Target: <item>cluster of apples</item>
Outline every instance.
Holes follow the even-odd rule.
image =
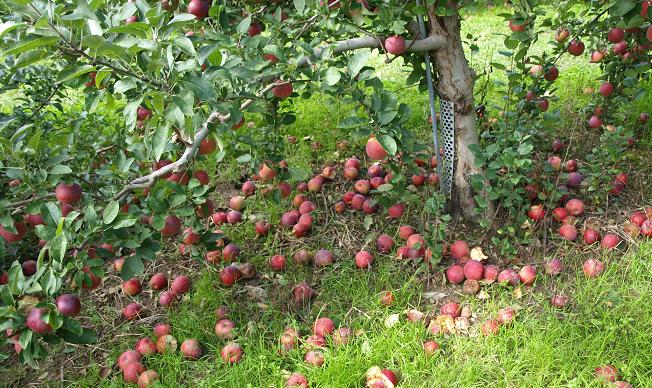
[[[20,241],[24,238],[28,230],[28,225],[32,228],[36,228],[36,226],[44,224],[44,220],[40,214],[26,214],[22,220],[14,220],[14,227],[15,231],[10,231],[0,224],[0,236],[8,243],[12,243]],[[61,206],[61,215],[65,217],[74,209],[73,205],[77,203],[81,200],[83,193],[81,186],[77,183],[68,184],[63,182],[56,186],[55,191],[55,195]],[[46,242],[42,240],[38,242],[42,247]],[[13,186],[20,186],[20,181],[15,182]]]
[[[148,370],[143,363],[143,357],[152,357],[158,354],[172,354],[179,350],[186,360],[198,360],[203,354],[203,350],[199,342],[195,339],[187,339],[182,342],[179,348],[177,339],[171,334],[172,330],[169,324],[158,324],[153,329],[155,340],[149,337],[144,337],[138,340],[133,349],[122,352],[117,360],[117,365],[122,373],[125,382],[136,384],[141,388],[153,386],[159,380],[159,376],[157,372],[152,370]]]

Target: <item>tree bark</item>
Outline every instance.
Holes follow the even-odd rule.
[[[455,154],[453,182],[451,197],[451,212],[456,216],[471,220],[476,220],[477,216],[474,211],[476,205],[470,179],[472,175],[481,174],[482,170],[475,167],[473,154],[468,147],[472,144],[479,144],[473,97],[475,78],[475,73],[470,67],[465,57],[460,33],[460,19],[458,14],[451,16],[442,17],[436,16],[433,5],[428,9],[429,15],[430,34],[439,35],[446,37],[446,42],[443,47],[431,53],[436,74],[436,89],[441,99],[454,102],[455,110]],[[448,8],[457,8],[457,1],[448,0]]]

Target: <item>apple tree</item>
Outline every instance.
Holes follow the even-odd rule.
[[[512,65],[492,64],[506,75],[505,100],[497,103],[502,117],[480,114],[473,99],[476,75],[466,59],[460,16],[468,2],[445,0],[402,2],[393,0],[193,1],[78,1],[9,0],[0,27],[4,87],[20,88],[31,101],[28,108],[4,116],[1,125],[0,252],[5,257],[34,254],[34,272],[14,260],[0,279],[2,341],[14,343],[22,361],[32,363],[46,352],[40,340],[88,343],[94,336],[78,323],[74,292],[99,287],[109,258],[125,280],[144,270],[143,260],[153,259],[163,240],[183,238],[186,250],[210,249],[223,237],[206,228],[215,207],[209,197],[214,188],[206,171],[195,168],[196,161],[233,159],[245,164],[259,181],[272,186],[280,180],[302,180],[301,174],[283,165],[282,140],[277,128],[296,121],[293,100],[321,93],[350,103],[352,113],[338,125],[362,140],[370,159],[385,161],[392,176],[378,201],[385,207],[411,199],[408,179],[417,154],[431,150],[430,144],[420,144],[405,126],[411,112],[383,83],[369,63],[372,48],[390,61],[400,56],[413,72],[407,81],[427,90],[424,54],[429,53],[438,98],[451,104],[454,115],[454,157],[450,209],[469,220],[493,211],[494,202],[509,209],[532,180],[533,163],[527,161],[536,143],[547,137],[546,122],[556,119],[547,102],[554,98],[555,62],[567,51],[574,56],[582,38],[599,52],[606,47],[608,27],[622,29],[625,49],[603,54],[605,77],[615,88],[607,98],[625,103],[636,96],[636,83],[649,73],[647,2],[630,0],[615,3],[592,1],[575,14],[570,2],[552,17],[534,0],[518,2],[515,13],[505,16],[512,33],[505,36],[506,53]],[[83,96],[84,116],[63,122],[53,111],[64,110],[62,100],[70,96]],[[530,46],[541,38],[554,42],[543,55],[529,55]],[[120,112],[122,123],[109,122],[98,112],[101,105]],[[261,118],[252,137],[242,129],[248,115]],[[606,116],[617,128],[626,121],[615,112]],[[19,252],[20,241],[32,241],[31,251]],[[541,188],[535,197],[550,195],[554,188]],[[480,133],[476,116],[488,122]],[[421,32],[420,18],[425,18],[425,33]]]

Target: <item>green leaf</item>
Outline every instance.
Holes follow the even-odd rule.
[[[67,247],[67,239],[65,234],[62,233],[55,236],[49,243],[49,256],[51,260],[56,261],[62,261],[65,255]]]
[[[360,71],[367,63],[370,56],[370,51],[365,50],[356,53],[349,59],[348,66],[348,72],[350,77],[353,78],[358,75]]]
[[[169,137],[169,129],[167,126],[163,126],[156,129],[156,131],[152,135],[152,147],[151,151],[152,153],[151,157],[154,158],[151,160],[160,160],[161,157],[168,143]]]
[[[303,168],[295,167],[288,167],[288,172],[292,181],[298,182],[307,180],[310,176],[311,175],[311,171],[307,169]]]
[[[179,14],[175,15],[173,19],[168,22],[168,26],[176,23],[191,22],[195,20],[196,18],[194,15],[186,13],[181,13],[183,14]]]
[[[241,34],[245,34],[247,33],[252,21],[251,15],[249,15],[240,22],[237,27],[237,32]]]
[[[114,88],[114,92],[117,93],[123,93],[136,87],[137,86],[136,81],[132,78],[125,78],[120,80],[119,80],[115,83]]]
[[[193,56],[197,54],[191,40],[184,36],[180,37],[178,37],[174,39],[173,43],[178,47],[184,52],[189,55]]]
[[[341,78],[341,74],[337,68],[333,67],[329,67],[325,74],[324,81],[328,86],[332,86],[338,83]]]
[[[63,20],[71,20],[69,21],[78,20],[98,20],[97,16],[93,13],[89,7],[88,3],[84,0],[77,0],[77,4],[74,10],[71,14],[59,16]]]
[[[143,39],[147,38],[150,27],[147,23],[141,22],[134,22],[136,23],[124,24],[110,28],[107,32],[110,33],[123,33],[135,36],[139,38]]]
[[[87,328],[83,328],[83,332],[79,335],[71,332],[63,328],[56,331],[57,336],[64,340],[65,342],[73,344],[91,344],[97,342],[97,335],[93,332]]]
[[[5,56],[18,54],[32,50],[37,48],[51,45],[57,42],[59,39],[58,37],[48,36],[43,36],[41,37],[33,35],[22,39],[17,43],[8,49],[3,52]]]
[[[299,14],[303,13],[303,12],[305,8],[305,0],[293,0],[293,3],[295,8]]]
[[[138,220],[138,218],[131,216],[127,216],[124,218],[120,217],[119,216],[117,221],[112,225],[112,229],[116,230],[119,229],[134,226]]]
[[[12,21],[7,21],[0,24],[0,41],[4,37],[6,33],[10,32],[15,29],[21,27],[26,26],[26,24],[24,23],[20,23]]]
[[[141,257],[137,256],[138,255],[133,255],[128,257],[125,259],[121,273],[121,277],[126,280],[132,278],[134,275],[144,273],[144,265]]]
[[[50,170],[50,174],[53,175],[63,175],[72,173],[72,169],[70,167],[63,165],[56,165]]]
[[[111,224],[115,219],[119,212],[119,202],[114,200],[109,203],[104,210],[102,215],[103,219],[103,223],[106,225]]]
[[[614,2],[613,6],[609,9],[612,16],[621,17],[623,16],[636,7],[636,3],[632,0],[620,0]]]
[[[123,112],[125,119],[127,128],[131,130],[136,126],[137,116],[137,110],[141,103],[143,99],[142,95],[141,97],[128,103],[125,107]]]
[[[398,147],[396,141],[391,136],[387,135],[382,135],[377,138],[377,139],[382,146],[387,152],[390,155],[395,155],[398,149]]]
[[[188,88],[192,89],[195,95],[202,101],[208,101],[213,100],[217,98],[217,96],[212,85],[211,85],[204,79],[200,77],[192,76],[187,76],[182,79],[181,83],[185,84]]]

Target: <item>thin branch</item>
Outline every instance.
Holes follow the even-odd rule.
[[[104,66],[119,74],[136,78],[142,81],[156,86],[165,90],[169,89],[166,85],[154,80],[139,75],[127,70],[117,67],[110,63],[103,61],[91,56],[68,40],[62,32],[56,27],[52,21],[48,17],[47,23],[51,30],[56,33],[69,49],[73,51],[74,54],[77,54],[85,58],[95,65]],[[30,3],[31,8],[39,18],[42,16],[38,10]],[[65,49],[61,50],[65,52]]]
[[[51,100],[57,92],[61,88],[61,84],[57,83],[56,83],[54,88],[53,89],[53,90],[47,98],[41,102],[39,106],[34,110],[33,111],[31,115],[23,120],[21,122],[18,126],[18,128],[22,127],[23,125],[27,123],[47,105]]]
[[[7,205],[7,208],[11,209],[14,208],[18,208],[28,204],[35,201],[45,199],[51,197],[53,197],[57,194],[53,193],[49,193],[42,196],[34,197],[19,201]]]
[[[382,45],[377,37],[360,37],[334,43],[335,47],[333,50],[333,54],[338,54],[349,51],[366,48],[381,48]],[[407,52],[419,52],[436,50],[444,46],[446,38],[438,35],[433,35],[424,39],[416,40],[406,40]],[[308,63],[309,57],[303,57],[297,62],[297,66],[304,66]],[[320,58],[323,52],[324,48],[314,48],[314,56]]]
[[[593,19],[584,25],[581,30],[574,35],[569,41],[569,43],[565,46],[564,50],[560,52],[556,58],[554,59],[553,64],[555,64],[564,54],[568,52],[568,49],[571,43],[582,35],[583,35],[587,28],[598,20],[602,16],[609,11],[610,7],[607,7],[593,18]]]
[[[230,113],[223,115],[216,111],[211,113],[200,129],[196,134],[192,144],[187,145],[183,154],[177,161],[158,169],[147,175],[134,179],[112,199],[116,200],[120,200],[134,190],[151,187],[159,178],[178,169],[189,162],[196,152],[201,142],[207,137],[210,132],[208,126],[217,120],[224,122],[230,119],[231,115]],[[259,92],[259,96],[263,95],[279,84],[275,83],[271,83],[264,88]],[[255,99],[248,99],[240,105],[240,110],[244,110],[254,103]]]

